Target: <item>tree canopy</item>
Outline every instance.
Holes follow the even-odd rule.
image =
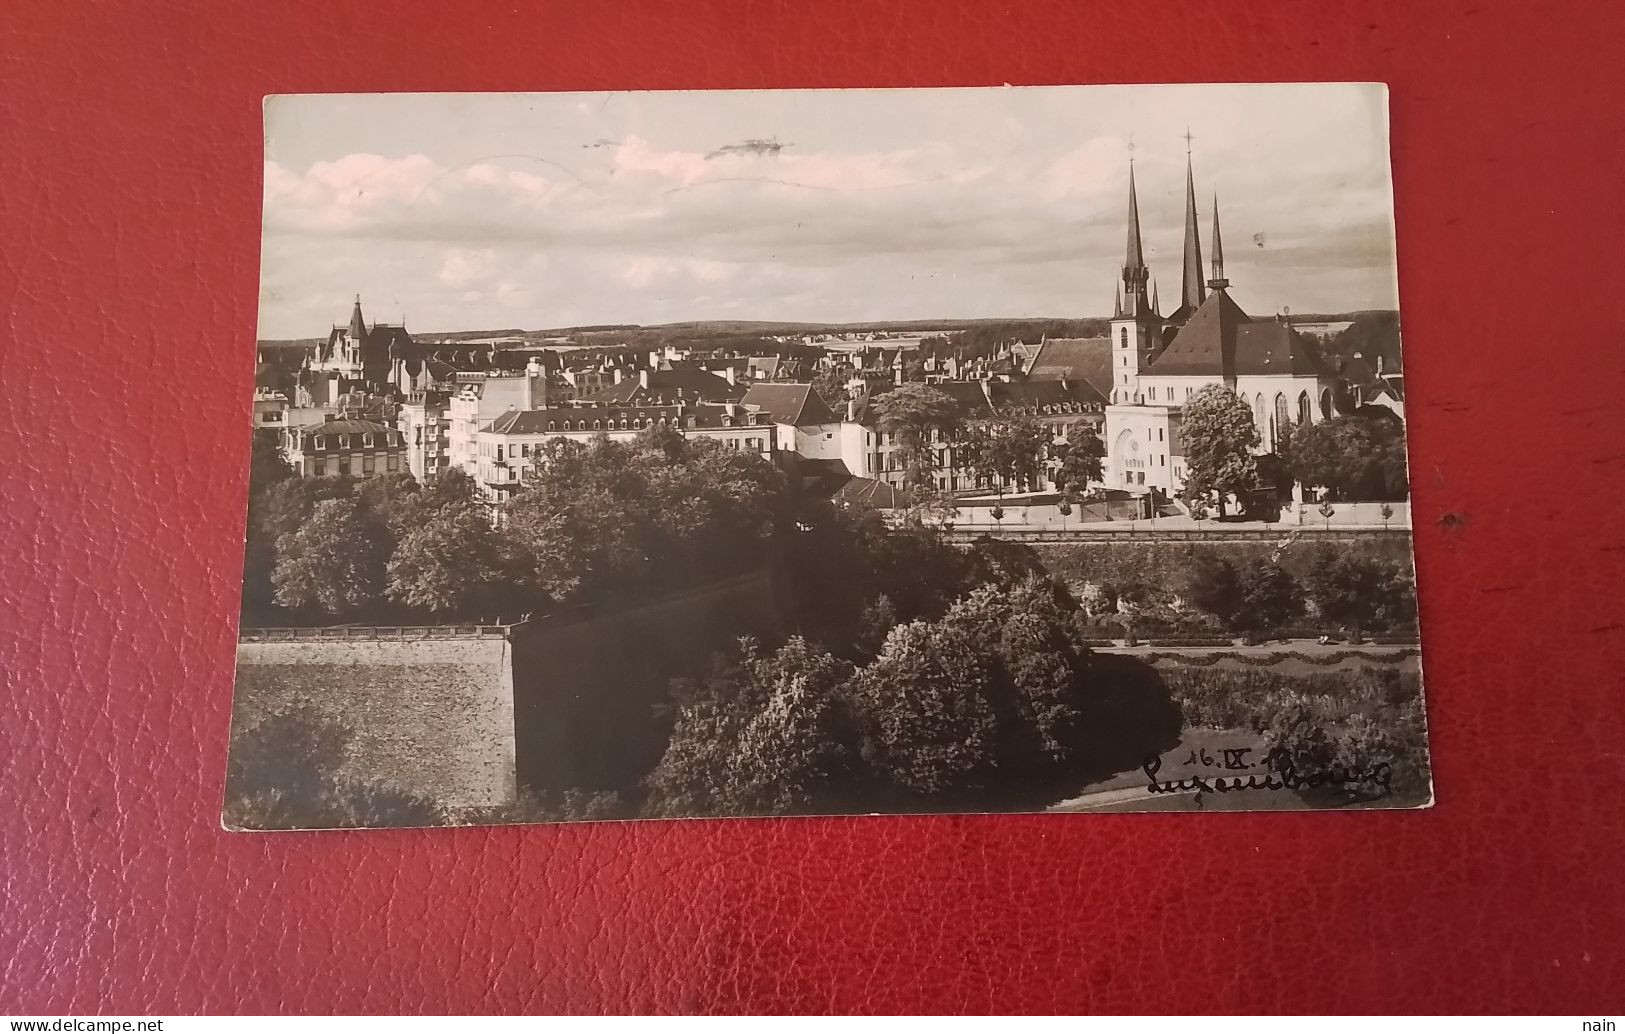
[[[1064,500],[1071,502],[1082,502],[1090,490],[1090,486],[1100,484],[1104,477],[1103,463],[1106,455],[1105,443],[1095,429],[1079,421],[1068,428],[1064,444],[1060,448],[1060,463],[1055,475],[1055,483]]]
[[[878,430],[894,436],[897,446],[896,453],[905,471],[905,481],[909,486],[927,490],[935,490],[934,465],[930,443],[932,430],[949,435],[960,426],[961,414],[957,402],[944,392],[924,384],[905,383],[876,398],[872,404]]]
[[[1237,394],[1215,383],[1198,390],[1183,405],[1179,435],[1183,444],[1186,473],[1183,493],[1186,499],[1198,502],[1216,501],[1220,514],[1224,514],[1226,494],[1240,495],[1254,486],[1257,474],[1256,464],[1251,450],[1260,443],[1251,408]]]
[[[1288,452],[1293,476],[1302,484],[1324,489],[1333,500],[1397,501],[1406,498],[1408,489],[1404,423],[1385,410],[1340,416],[1318,423],[1301,425],[1294,431]]]

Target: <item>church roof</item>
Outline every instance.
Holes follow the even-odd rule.
[[[1322,371],[1320,359],[1312,344],[1281,320],[1253,320],[1222,290],[1213,290],[1176,333],[1171,342],[1151,363],[1151,375],[1248,376],[1277,374],[1318,376]]]

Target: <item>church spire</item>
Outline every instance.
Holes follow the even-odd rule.
[[[1123,316],[1121,293],[1121,288],[1114,285],[1114,305],[1113,312],[1114,318]]]
[[[1158,294],[1157,283],[1153,280],[1152,288],[1151,307],[1151,313],[1154,315],[1160,315],[1160,302]]]
[[[1187,190],[1183,264],[1182,307],[1192,311],[1201,305],[1205,298],[1197,209],[1189,148],[1190,136],[1187,131]]]
[[[1130,163],[1128,214],[1128,222],[1124,263],[1122,269],[1123,307],[1119,307],[1117,314],[1139,317],[1147,314],[1149,305],[1146,293],[1147,282],[1149,275],[1144,259],[1133,164],[1131,158]]]
[[[1139,213],[1133,164],[1131,159],[1130,164],[1129,201],[1129,215],[1127,233],[1127,241],[1124,266],[1125,270],[1144,266]]]
[[[1217,291],[1229,287],[1229,281],[1225,276],[1217,197],[1215,192],[1213,199],[1213,219],[1211,237],[1212,258],[1211,263],[1212,275],[1207,284],[1210,289]]]

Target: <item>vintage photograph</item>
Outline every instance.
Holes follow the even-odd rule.
[[[1432,804],[1408,490],[1404,381],[1385,86],[1348,83],[576,94],[302,95],[266,99],[263,238],[242,603],[224,825],[251,830],[790,815],[1413,808]]]

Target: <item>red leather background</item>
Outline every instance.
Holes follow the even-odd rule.
[[[0,1012],[586,1010],[1605,1011],[1621,1004],[1625,644],[1625,463],[1621,232],[1625,227],[1625,7],[1612,3],[1218,0],[1190,4],[842,0],[738,3],[129,3],[10,0],[0,21],[0,680]],[[1386,80],[1390,86],[1427,676],[1439,806],[1416,813],[911,818],[625,824],[457,831],[228,835],[218,829],[241,557],[257,285],[261,95],[289,91],[621,89],[1305,79]]]

